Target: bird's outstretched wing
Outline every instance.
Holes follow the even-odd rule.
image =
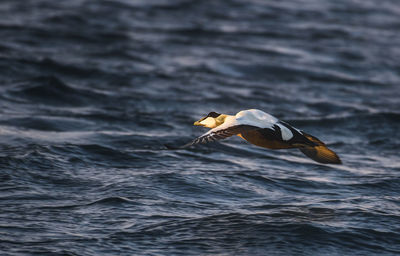
[[[181,149],[189,147],[193,145],[206,143],[224,139],[250,130],[259,129],[259,127],[248,125],[234,125],[236,126],[231,126],[224,129],[217,129],[215,128],[188,143],[178,147],[170,145],[164,145],[169,149]]]
[[[311,135],[304,132],[303,133],[304,136],[311,141],[317,145],[313,146],[305,145],[301,147],[299,147],[299,150],[307,156],[317,162],[327,164],[340,164],[342,163],[339,157],[335,152],[331,150],[321,141],[317,138]]]

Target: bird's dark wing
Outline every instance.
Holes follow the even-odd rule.
[[[169,145],[164,145],[169,149],[181,149],[189,147],[193,145],[199,144],[202,143],[202,144],[215,141],[224,139],[241,133],[244,132],[252,130],[259,129],[259,127],[248,125],[236,125],[227,128],[213,131],[212,130],[208,132],[188,143],[184,145],[177,147]]]

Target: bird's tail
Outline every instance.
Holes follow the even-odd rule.
[[[317,138],[311,135],[307,134],[303,132],[304,136],[311,141],[316,144],[315,146],[305,145],[301,147],[299,147],[299,150],[308,157],[312,159],[317,162],[327,164],[340,164],[342,163],[340,159],[337,154],[328,148],[327,147],[324,143]]]

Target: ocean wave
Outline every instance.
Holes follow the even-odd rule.
[[[255,247],[265,250],[282,250],[281,246],[291,244],[291,248],[287,252],[297,250],[304,252],[315,253],[314,246],[318,246],[320,253],[330,253],[330,249],[338,246],[343,250],[351,250],[354,243],[371,253],[390,252],[398,252],[396,244],[398,240],[393,232],[381,232],[370,229],[353,228],[349,229],[334,228],[323,224],[312,224],[302,221],[295,223],[288,224],[284,222],[274,221],[278,216],[273,217],[265,214],[246,215],[234,213],[220,215],[214,215],[201,218],[168,221],[161,224],[151,225],[145,227],[117,232],[110,237],[114,240],[125,239],[133,239],[139,244],[150,242],[156,246],[157,240],[162,240],[169,246],[175,247],[189,246],[196,250],[205,250],[210,253],[218,251],[223,248],[228,252],[243,248],[244,252]],[[305,246],[315,244],[311,248]]]
[[[186,0],[124,1],[19,1],[3,0],[0,4],[0,166],[0,246],[3,254],[128,255],[136,254],[175,255],[400,255],[399,228],[399,138],[399,60],[398,5],[395,0],[386,0],[378,5],[370,1],[325,2],[317,1],[190,1]],[[343,165],[321,165],[306,158],[297,150],[270,150],[254,146],[235,136],[223,141],[190,147],[184,150],[167,150],[163,144],[183,145],[208,130],[192,124],[212,111],[231,114],[250,108],[261,109],[321,139],[341,157]]]
[[[91,100],[107,100],[104,95],[91,91],[82,89],[74,88],[68,85],[57,78],[52,76],[42,76],[19,82],[16,83],[9,87],[10,88],[6,93],[8,97],[12,99],[16,97],[41,104],[58,105],[69,105],[74,106],[87,104]]]

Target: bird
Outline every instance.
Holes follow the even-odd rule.
[[[222,114],[213,112],[193,123],[196,126],[202,126],[212,129],[188,143],[180,147],[176,147],[169,145],[165,145],[169,149],[183,149],[197,144],[218,141],[236,135],[250,143],[257,146],[270,149],[284,149],[297,148],[306,156],[319,163],[326,164],[340,164],[342,163],[338,155],[326,146],[322,141],[315,137],[280,120],[272,115],[257,109],[242,110],[235,115]]]

